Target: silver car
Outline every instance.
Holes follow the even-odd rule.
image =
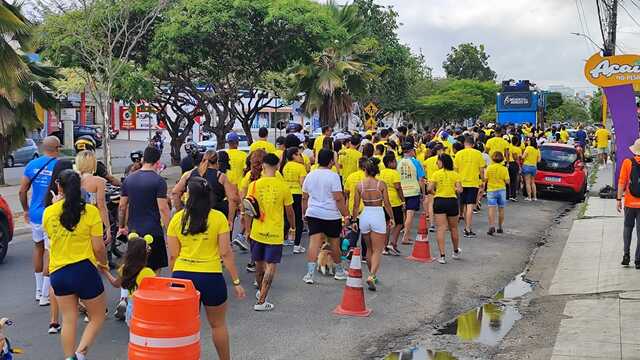
[[[12,167],[19,163],[20,164],[26,164],[31,160],[39,157],[38,148],[35,142],[31,139],[26,139],[22,147],[15,150],[9,155],[5,161],[6,163],[6,167]]]

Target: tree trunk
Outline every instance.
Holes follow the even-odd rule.
[[[224,148],[226,132],[224,128],[217,127],[213,130],[216,136],[217,142],[217,150],[223,149]]]
[[[5,185],[4,167],[4,163],[5,159],[4,153],[0,152],[0,185]]]
[[[253,139],[251,129],[251,125],[249,120],[245,119],[241,119],[241,124],[247,138],[248,143],[250,146],[253,142]]]
[[[172,165],[177,165],[180,163],[181,159],[181,155],[180,151],[184,141],[182,136],[176,136],[171,138],[170,146],[171,148],[171,157]]]

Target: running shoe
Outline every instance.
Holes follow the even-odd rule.
[[[504,232],[503,228],[498,228],[496,232],[500,234],[504,233]]]
[[[61,329],[61,325],[57,323],[52,323],[49,325],[48,334],[56,334],[60,333]]]
[[[487,233],[488,235],[493,236],[495,232],[496,231],[494,227],[490,227],[490,228]]]
[[[630,255],[628,254],[624,254],[623,257],[623,261],[622,259],[621,265],[626,266],[628,266],[630,263]]]
[[[283,246],[294,246],[294,242],[291,240],[288,239],[284,241]]]
[[[314,278],[312,273],[308,273],[303,277],[303,281],[307,284],[314,284]]]
[[[382,255],[390,255],[390,251],[391,247],[390,246],[386,246],[382,252]]]
[[[248,263],[246,267],[246,271],[249,272],[253,273],[257,270],[256,269],[255,263]]]
[[[254,306],[254,310],[257,311],[270,311],[274,309],[275,307],[273,304],[265,301],[263,304],[255,304]]]
[[[477,235],[475,232],[471,231],[469,231],[468,234],[470,238],[475,238]]]
[[[248,251],[249,247],[246,241],[246,239],[244,235],[240,233],[239,233],[233,238],[232,243],[232,245],[235,245],[244,251]]]
[[[474,208],[473,210],[473,214],[478,214],[480,211],[480,209],[478,208]]]
[[[455,259],[460,259],[461,253],[461,249],[459,248],[455,250],[454,251],[452,255],[452,258]]]
[[[514,197],[513,197],[509,199],[511,200],[510,201],[514,202],[518,202],[518,199]]]
[[[127,305],[127,303],[125,299],[121,299],[118,303],[114,312],[114,317],[118,320],[122,321],[125,320],[126,311]]]
[[[374,276],[369,276],[366,281],[368,288],[368,290],[372,291],[376,291],[376,277]]]
[[[50,301],[49,297],[43,296],[41,296],[39,302],[39,306],[48,306],[50,305]]]
[[[396,248],[392,247],[390,250],[390,254],[393,256],[401,256],[401,252]]]
[[[435,225],[431,225],[429,228],[429,232],[435,232],[436,228],[435,230]]]
[[[39,303],[41,296],[41,290],[36,290],[35,295],[35,302],[38,303]]]
[[[438,258],[438,263],[442,264],[446,264],[446,261],[445,256],[440,256],[439,260]]]
[[[526,199],[525,197],[525,201],[532,201],[532,199],[527,197]]]
[[[253,281],[253,285],[256,289],[260,289],[259,288],[257,280],[255,280]]]
[[[344,269],[339,269],[341,270],[336,270],[334,277],[335,280],[345,280],[347,279],[347,275]]]
[[[304,253],[306,252],[306,248],[303,247],[298,245],[294,245],[293,252],[295,254],[299,254]]]

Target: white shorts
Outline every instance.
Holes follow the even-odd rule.
[[[387,230],[385,215],[383,207],[379,206],[365,206],[362,212],[359,217],[359,226],[361,234],[367,234],[372,231],[376,233],[386,234]]]
[[[44,241],[44,245],[45,249],[49,250],[49,240],[47,235],[44,231],[42,224],[40,224],[30,223],[32,231],[32,236],[34,243],[39,243]]]

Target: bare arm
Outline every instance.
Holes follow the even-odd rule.
[[[390,219],[390,221],[394,221],[394,218],[389,198],[388,191],[386,184],[382,183],[381,184],[382,190],[384,203],[384,207]]]
[[[435,191],[436,185],[433,181],[429,181],[431,182],[428,182],[428,193],[433,193]]]
[[[308,201],[309,197],[308,193],[304,192],[303,191],[302,200],[302,210],[303,218],[306,211],[306,210],[308,206]]]
[[[346,205],[344,196],[342,192],[333,192],[333,197],[340,212],[343,217],[348,217],[349,215],[348,209]]]
[[[236,186],[229,181],[228,177],[223,173],[218,180],[223,184],[227,198],[229,206],[228,215],[228,221],[231,227],[232,226],[236,211],[238,207],[240,200],[239,194]]]
[[[105,194],[106,182],[103,178],[96,177],[97,181],[98,181],[96,195],[97,193],[97,205],[100,215],[103,224],[104,224],[106,231],[106,243],[110,243],[111,241],[110,222],[107,208],[106,203],[106,196]]]
[[[169,271],[172,272],[175,264],[175,262],[180,252],[181,246],[177,238],[177,237],[172,236],[168,236],[167,239],[167,244],[169,255]],[[226,262],[225,261],[225,266],[227,266]]]
[[[395,183],[394,182],[394,186],[396,190],[398,195],[402,202],[405,202],[405,198],[402,190],[401,183],[399,182]]]
[[[160,212],[162,225],[165,229],[168,227],[170,219],[170,210],[167,199],[165,198],[157,198],[157,204]]]
[[[463,192],[463,188],[460,181],[456,181],[455,185],[456,191],[459,194]]]
[[[357,186],[356,187],[354,193],[354,203],[352,211],[352,219],[356,219],[358,217],[359,213],[359,205],[361,201],[361,195],[359,190]]]
[[[126,226],[127,222],[127,218],[126,218],[128,206],[128,197],[126,196],[121,196],[119,203],[118,212],[118,225],[120,229],[124,229],[128,226]]]
[[[285,207],[285,211],[287,218],[288,223],[291,224],[293,224],[289,226],[293,229],[296,223],[295,220],[295,216],[294,211],[292,205],[288,205],[286,206]],[[285,236],[287,235],[286,233]]]
[[[218,235],[218,247],[220,256],[224,264],[224,268],[226,268],[229,273],[232,280],[233,281],[239,280],[239,276],[230,242],[230,233],[226,232]],[[239,284],[234,286],[235,291],[238,298],[244,298],[244,290]]]
[[[19,198],[24,214],[25,223],[29,224],[29,213],[28,194],[31,184],[29,180],[26,176],[23,176],[20,181]]]
[[[186,190],[186,186],[187,180],[190,175],[182,176],[178,182],[173,188],[171,193],[172,203],[176,211],[181,210],[183,206],[181,198]]]
[[[108,266],[107,261],[108,263],[106,250],[103,240],[102,236],[92,236],[91,239],[93,252],[99,264],[104,266]]]

